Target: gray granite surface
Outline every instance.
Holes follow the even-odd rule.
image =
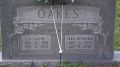
[[[47,60],[3,60],[2,57],[2,52],[0,52],[0,62],[33,62],[31,61],[43,63],[47,62],[56,63],[54,62],[59,62],[59,60],[57,59],[55,59],[51,61],[51,59]],[[110,59],[104,59],[100,60],[99,58],[99,60],[95,59],[97,60],[92,60],[92,61],[99,62],[115,62],[113,61],[117,62],[120,62],[120,51],[114,51],[114,55],[113,59],[109,60]],[[80,59],[76,60],[79,62]],[[73,62],[74,62],[74,61],[73,60]],[[88,60],[88,62],[89,62],[89,61]],[[91,61],[90,61],[90,62],[91,62]]]
[[[33,1],[35,0],[1,0],[2,11],[2,15],[1,19],[2,25],[3,49],[3,53],[2,55],[3,59],[22,60],[26,59],[27,60],[45,60],[50,61],[55,59],[59,60],[60,57],[59,54],[60,47],[61,47],[63,51],[62,58],[66,61],[70,61],[74,60],[77,61],[81,61],[78,59],[87,60],[92,60],[99,59],[97,60],[107,59],[111,60],[113,57],[113,50],[114,38],[115,10],[115,0],[76,0],[75,3],[66,5],[63,6],[63,21],[64,21],[63,25],[63,29],[62,38],[61,35],[61,11],[58,10],[60,10],[62,6],[58,5],[59,6],[53,6],[54,17],[53,18],[50,6],[46,5],[47,6],[41,6],[34,2]],[[56,33],[54,21],[54,19],[56,20],[57,36]],[[58,44],[58,41],[63,42],[60,44]],[[58,47],[62,44],[62,46]]]

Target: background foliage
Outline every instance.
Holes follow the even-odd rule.
[[[120,0],[115,0],[117,1],[116,4],[116,22],[115,26],[116,24],[115,35],[115,44],[114,49],[118,51],[119,49],[120,51]]]

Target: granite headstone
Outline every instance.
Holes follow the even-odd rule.
[[[39,5],[34,2],[34,0],[2,0],[2,18],[1,16],[2,22],[2,33],[3,39],[2,37],[3,43],[3,59],[17,59],[36,60],[59,59],[59,52],[60,46],[63,51],[62,58],[64,60],[71,60],[90,59],[112,59],[113,57],[114,34],[115,14],[115,0],[75,0],[75,3],[69,4],[64,5],[63,7],[60,5],[51,5],[53,6],[47,5]]]

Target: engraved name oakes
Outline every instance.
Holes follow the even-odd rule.
[[[39,9],[38,14],[39,18],[45,18],[43,17],[49,18],[53,18],[53,13],[56,13],[54,14],[56,18],[62,18],[62,9],[55,9],[52,13],[52,10],[51,9],[46,11],[47,10],[41,9]],[[76,9],[65,8],[63,14],[64,12],[64,18],[79,18],[79,14],[77,13],[79,13],[79,9],[76,8]]]

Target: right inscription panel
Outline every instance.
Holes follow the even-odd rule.
[[[94,49],[94,42],[95,44],[94,40],[94,36],[90,35],[74,35],[70,36],[65,36],[65,49],[91,49],[89,50]]]

